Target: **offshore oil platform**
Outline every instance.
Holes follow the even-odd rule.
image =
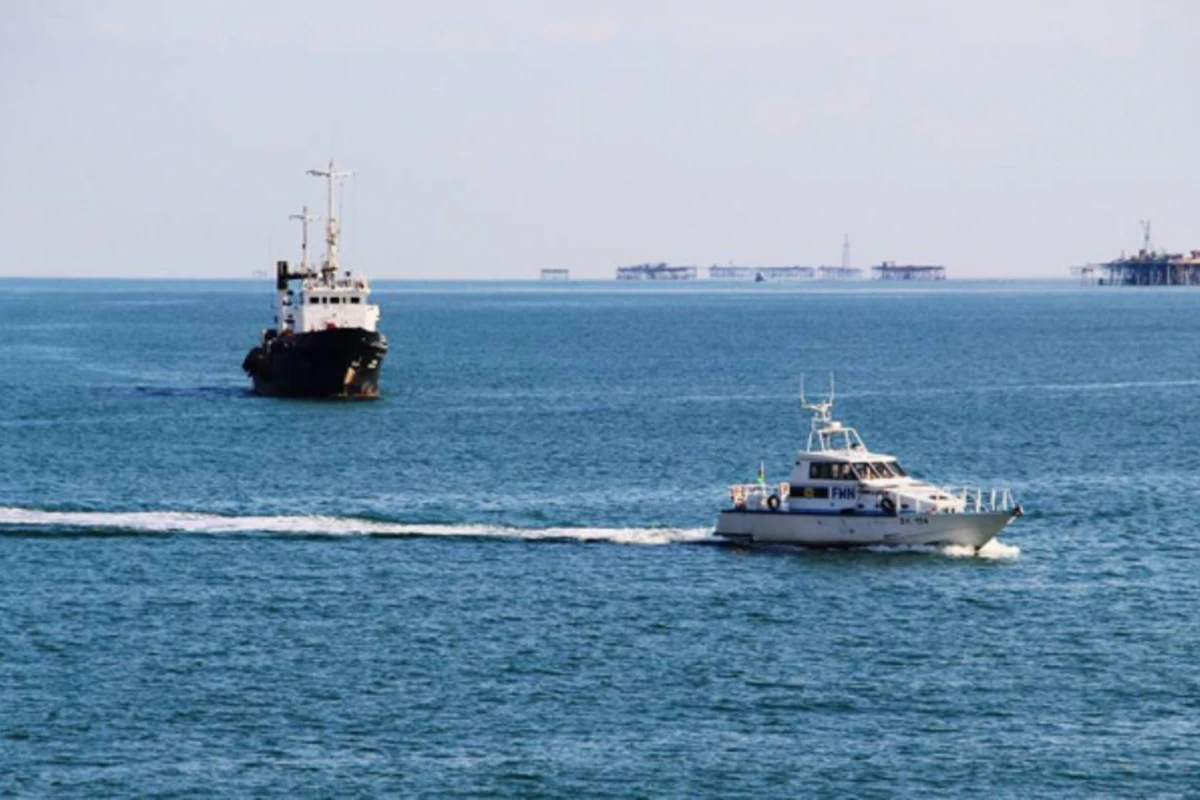
[[[672,266],[664,262],[641,264],[616,268],[616,280],[693,280],[697,278],[698,270],[696,266]]]
[[[1163,286],[1200,285],[1200,250],[1193,250],[1187,254],[1171,253],[1154,250],[1151,239],[1151,223],[1149,219],[1141,221],[1143,232],[1143,245],[1136,255],[1127,257],[1123,252],[1120,257],[1112,261],[1072,267],[1072,273],[1080,277],[1083,283],[1091,285],[1132,286]]]
[[[946,280],[946,270],[944,266],[936,265],[898,264],[894,262],[885,261],[871,268],[875,280],[898,281],[942,281]]]
[[[708,275],[711,280],[752,280],[756,282],[790,280],[815,280],[817,275],[817,268],[812,266],[743,266],[731,265],[723,266],[715,265],[708,268]]]
[[[815,266],[797,265],[777,266],[715,265],[706,268],[693,266],[671,266],[664,262],[642,264],[616,268],[616,280],[696,280],[707,268],[707,279],[719,281],[747,281],[762,282],[773,281],[854,280],[862,277],[863,271],[850,266],[850,245],[848,235],[844,235],[841,266]]]

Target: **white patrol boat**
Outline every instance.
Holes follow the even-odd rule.
[[[721,510],[714,535],[745,543],[779,543],[821,547],[932,545],[959,545],[979,549],[1023,512],[1008,489],[943,488],[910,477],[893,456],[869,451],[857,431],[833,419],[834,391],[822,402],[807,403],[801,383],[801,407],[812,412],[807,447],[798,453],[790,480],[775,487],[767,484],[761,465],[758,483],[733,485],[730,489],[731,508]]]

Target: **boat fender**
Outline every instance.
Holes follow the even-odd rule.
[[[896,508],[894,501],[889,497],[884,497],[880,502],[880,507],[884,514],[891,516],[895,514]]]
[[[248,353],[242,364],[242,368],[248,375],[252,376],[257,372],[264,355],[262,348],[256,346]]]
[[[780,499],[778,495],[772,493],[767,499],[767,504],[768,508],[772,511],[777,511],[780,506]]]

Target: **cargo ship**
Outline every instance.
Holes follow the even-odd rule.
[[[291,218],[302,222],[301,261],[295,270],[285,261],[277,261],[275,274],[276,308],[273,327],[263,331],[260,340],[246,356],[241,367],[251,379],[254,393],[267,396],[322,398],[371,398],[379,396],[379,374],[388,349],[386,338],[377,329],[380,316],[379,307],[369,302],[370,286],[367,276],[342,270],[338,256],[339,221],[335,215],[335,186],[352,173],[336,171],[332,159],[326,170],[308,170],[309,175],[326,179],[328,190],[328,212],[326,218],[326,251],[319,267],[310,265],[308,254],[308,228],[312,220],[307,207]]]

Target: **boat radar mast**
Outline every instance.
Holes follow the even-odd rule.
[[[327,280],[331,280],[339,269],[338,256],[338,240],[339,230],[338,221],[334,213],[335,205],[335,181],[353,175],[351,171],[336,171],[331,157],[327,170],[309,169],[307,175],[326,178],[327,182],[328,209],[326,231],[326,252],[324,262],[321,269],[322,276]]]
[[[800,398],[801,408],[812,412],[806,450],[812,452],[866,450],[865,444],[856,430],[833,419],[832,413],[836,395],[833,375],[831,373],[829,392],[825,399],[811,402],[805,396],[803,374],[800,379]]]

